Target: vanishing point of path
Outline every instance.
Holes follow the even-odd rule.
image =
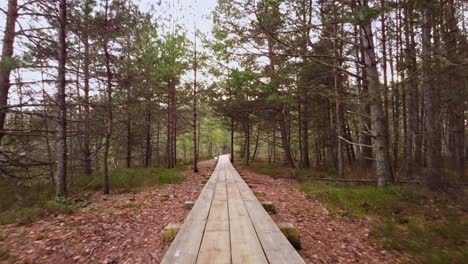
[[[270,263],[305,263],[300,256],[287,240],[262,206],[248,186],[230,163],[228,155],[222,155],[219,159],[216,167],[175,239],[172,243],[162,262],[170,264],[211,263],[221,264],[226,263],[253,264]]]

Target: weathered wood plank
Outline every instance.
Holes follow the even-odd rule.
[[[294,264],[299,263],[305,263],[298,253],[285,237],[255,196],[249,187],[236,171],[232,173],[232,175],[238,187],[251,220],[266,256],[267,256],[269,263],[273,264],[288,263]],[[231,164],[232,169],[235,170],[232,166]]]
[[[212,263],[231,263],[231,258],[229,226],[228,206],[226,186],[225,175],[225,165],[223,169],[220,173],[216,186],[214,197],[208,218],[208,220],[198,256],[197,263],[201,264]]]
[[[196,261],[200,247],[208,216],[214,194],[216,183],[221,170],[220,169],[221,164],[218,162],[217,167],[203,189],[191,211],[187,217],[178,234],[172,243],[168,251],[164,257],[161,263],[166,264],[187,264],[196,263]]]
[[[229,217],[231,240],[231,244],[232,264],[243,264],[250,263],[254,264],[268,263],[259,240],[255,231],[240,193],[239,189],[238,189],[232,174],[233,168],[230,164],[228,165],[232,168],[227,171],[227,185],[228,199]]]
[[[205,186],[176,238],[172,244],[162,263],[182,263],[186,264],[225,263],[241,264],[258,263],[290,263],[294,264],[305,263],[300,256],[287,240],[271,218],[261,205],[251,190],[232,165],[228,156],[220,156],[215,170]]]

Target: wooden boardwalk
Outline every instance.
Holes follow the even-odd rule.
[[[207,263],[220,264],[226,263],[241,264],[284,263],[292,264],[304,262],[300,256],[284,236],[230,162],[227,154],[219,157],[218,163],[212,175],[204,187],[196,202],[162,261],[166,264],[193,264],[198,263],[203,264]]]

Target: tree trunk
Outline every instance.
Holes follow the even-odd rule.
[[[195,39],[194,70],[194,78],[193,99],[193,156],[194,154],[193,161],[193,171],[198,174],[198,152],[197,148],[198,144],[197,139],[197,65],[197,58],[196,41],[196,37],[195,35]]]
[[[436,190],[441,188],[440,165],[440,161],[441,157],[440,152],[440,136],[437,123],[439,122],[435,103],[435,88],[432,82],[433,78],[431,77],[432,71],[432,45],[431,40],[432,18],[432,0],[427,0],[425,4],[422,8],[422,51],[421,55],[422,61],[422,73],[424,97],[424,107],[426,148],[427,170],[427,177],[426,182],[429,188]]]
[[[455,17],[455,13],[454,0],[448,0],[446,4],[446,21],[448,32],[446,35],[447,57],[451,63],[448,67],[447,73],[454,76],[448,76],[450,92],[449,96],[451,100],[449,100],[450,120],[450,132],[452,141],[450,153],[455,163],[455,170],[458,182],[462,181],[464,176],[465,164],[464,165],[465,157],[464,149],[465,143],[465,125],[464,116],[465,108],[464,103],[467,97],[466,85],[466,76],[463,76],[463,67],[458,65],[462,65],[460,58],[466,57],[466,42],[458,43],[458,40],[460,32],[457,25],[457,21]]]
[[[168,128],[167,135],[167,168],[174,168],[176,164],[175,135],[176,131],[175,130],[175,124],[176,126],[175,119],[175,82],[171,77],[168,82],[168,110],[167,112],[168,116],[167,121],[167,130]]]
[[[333,24],[333,36],[334,34],[333,43],[333,55],[334,59],[333,60],[334,66],[333,70],[334,78],[335,107],[335,112],[336,116],[335,123],[336,133],[337,153],[336,151],[337,159],[337,163],[338,177],[342,179],[344,175],[343,158],[342,139],[341,141],[342,133],[341,106],[340,97],[340,85],[341,85],[339,73],[337,69],[338,65],[338,54],[337,33],[336,10],[336,5],[333,6],[334,18],[335,22]]]
[[[230,121],[230,141],[231,155],[230,160],[231,158],[231,163],[233,163],[235,162],[234,151],[234,120],[232,115],[231,114]]]
[[[360,100],[361,112],[363,116],[361,119],[360,134],[360,141],[364,146],[361,147],[361,160],[363,167],[368,169],[372,167],[373,162],[372,157],[373,157],[372,148],[367,146],[372,145],[372,138],[371,133],[372,129],[371,118],[371,109],[369,101],[369,87],[367,79],[367,74],[366,70],[362,69],[361,72],[362,75]],[[363,65],[365,63],[364,58],[365,56],[363,47],[360,50],[360,60]],[[363,46],[363,35],[362,31],[359,31],[360,41],[361,46]]]
[[[108,0],[106,0],[105,9],[104,41],[103,46],[105,57],[105,62],[107,82],[106,94],[107,100],[107,127],[105,137],[103,157],[103,193],[107,195],[109,192],[109,179],[108,164],[108,160],[110,145],[110,140],[112,135],[113,129],[113,114],[112,81],[112,74],[110,66],[110,56],[108,44],[109,40],[109,29],[108,10],[109,12]]]
[[[253,154],[251,159],[252,161],[253,162],[257,154],[259,143],[260,129],[261,128],[257,127],[257,133],[255,141],[255,145]]]
[[[90,9],[91,1],[87,0],[85,3],[85,9],[87,13],[85,13],[85,29],[83,32],[84,54],[84,63],[83,67],[84,81],[84,113],[83,146],[83,158],[84,174],[89,176],[92,172],[91,159],[90,136],[90,100],[89,93],[90,87],[89,83],[90,79],[90,57],[89,28],[90,18],[89,18],[91,10]]]
[[[248,119],[245,123],[244,127],[245,131],[245,161],[247,166],[249,165],[250,157],[250,122]]]
[[[151,107],[151,103],[148,99],[148,106],[146,117],[146,130],[145,135],[146,133],[145,140],[145,153],[144,164],[145,168],[148,168],[150,166],[151,158],[151,152],[152,148],[151,143]]]
[[[57,188],[56,193],[57,197],[67,197],[67,185],[66,181],[67,173],[67,121],[66,90],[66,64],[67,56],[66,35],[67,13],[67,0],[60,0],[59,7],[59,23],[58,46],[58,90],[57,101],[59,110],[58,121],[58,127],[57,164]]]
[[[8,9],[6,19],[6,23],[4,33],[2,52],[0,66],[1,64],[0,71],[0,147],[1,145],[1,141],[4,134],[4,128],[7,110],[6,106],[8,102],[8,95],[11,84],[10,83],[10,75],[12,68],[13,70],[14,63],[12,59],[14,48],[15,29],[16,21],[18,17],[18,7],[17,0],[8,0]]]
[[[133,146],[132,139],[132,129],[131,118],[132,118],[130,110],[130,106],[128,104],[127,108],[126,127],[126,168],[131,168],[132,166],[132,144]]]
[[[286,125],[285,112],[285,107],[284,103],[279,102],[274,107],[275,112],[276,110],[275,118],[279,125],[280,129],[280,133],[281,139],[284,155],[285,160],[290,168],[296,168],[292,157],[291,152],[288,136]],[[277,87],[278,81],[276,77],[275,62],[275,55],[273,49],[273,38],[269,32],[268,41],[268,48],[269,66],[271,82],[276,88],[274,88],[274,92],[279,96]]]
[[[375,152],[375,166],[378,185],[382,186],[393,183],[394,181],[391,169],[387,140],[388,132],[388,128],[386,125],[385,114],[382,105],[382,100],[380,93],[381,85],[380,85],[376,62],[375,51],[372,32],[371,19],[361,24],[361,28],[363,44],[364,54],[365,69],[367,77],[367,81],[369,88],[369,96],[371,108],[371,119],[373,140],[372,145]],[[359,0],[362,7],[368,8],[367,0]]]

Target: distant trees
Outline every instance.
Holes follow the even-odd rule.
[[[203,122],[204,116],[194,116],[192,110],[204,109],[207,100],[195,102],[192,94],[186,96],[183,86],[185,82],[194,88],[191,81],[182,80],[182,76],[190,69],[201,70],[199,65],[192,67],[193,55],[184,29],[172,23],[168,32],[165,24],[156,25],[153,17],[141,11],[135,3],[125,0],[96,1],[92,0],[69,0],[65,1],[28,1],[24,3],[8,2],[6,26],[3,44],[2,66],[0,70],[2,104],[0,110],[2,143],[0,147],[0,177],[20,182],[49,180],[56,185],[57,196],[66,196],[71,185],[84,176],[102,178],[103,193],[110,193],[110,172],[114,167],[151,166],[162,166],[175,167],[177,159],[177,136],[193,138],[193,143],[203,144],[204,157],[208,151],[213,153],[213,145],[223,143],[221,138],[212,138],[210,142],[200,140],[200,135],[193,135],[191,116],[195,118],[192,122]],[[19,31],[15,28],[18,16],[33,18],[40,22],[21,27]],[[197,81],[197,92],[204,96],[203,82]],[[14,45],[21,45],[21,52],[13,58]],[[22,81],[22,76],[32,76],[33,81]],[[13,43],[17,37],[20,44]],[[207,133],[199,128],[197,132]]]
[[[466,104],[466,91],[466,73],[466,55],[462,46],[466,47],[466,28],[462,1],[424,1],[402,0],[395,2],[362,0],[353,2],[333,1],[275,0],[241,3],[219,2],[214,17],[216,42],[211,46],[219,61],[241,73],[251,71],[257,75],[253,81],[258,83],[249,97],[237,97],[237,104],[256,102],[256,108],[248,118],[257,119],[260,141],[274,146],[262,150],[269,160],[275,162],[278,128],[285,164],[293,168],[296,163],[301,167],[309,168],[311,158],[317,168],[334,168],[340,177],[349,177],[350,172],[365,172],[371,165],[377,182],[381,186],[416,177],[433,189],[443,189],[463,179],[466,144],[465,140]],[[222,97],[229,103],[232,96],[232,86],[220,84]],[[245,121],[237,121],[237,133],[244,136],[243,142],[249,142],[249,133],[242,125]],[[268,105],[276,106],[276,122],[264,114],[272,110]],[[231,119],[234,112],[221,109],[221,113]],[[242,148],[240,154],[249,153],[249,148]],[[231,79],[232,75],[226,75],[225,82]],[[450,89],[444,86],[449,81]],[[379,24],[372,23],[379,19]]]
[[[57,195],[64,196],[77,179],[100,177],[105,194],[109,192],[109,175],[113,167],[159,166],[176,167],[178,162],[192,159],[195,172],[198,158],[231,152],[231,159],[248,163],[260,159],[273,163],[280,162],[292,169],[313,167],[339,177],[374,177],[380,186],[407,180],[419,180],[434,189],[445,189],[465,181],[466,140],[467,52],[465,2],[458,0],[436,1],[399,0],[395,2],[373,0],[345,1],[303,0],[219,1],[213,16],[213,37],[196,35],[205,41],[195,52],[187,30],[173,21],[157,20],[130,0],[9,1],[1,5],[5,18],[0,75],[0,177],[19,182],[47,181],[56,187]],[[28,18],[35,23],[24,23]]]

